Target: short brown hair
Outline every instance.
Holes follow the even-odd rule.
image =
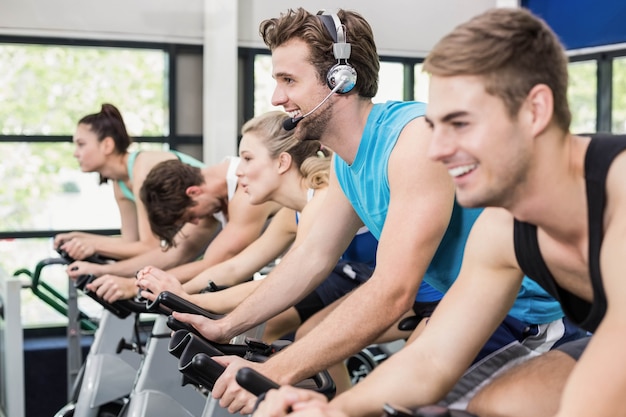
[[[301,7],[295,10],[291,9],[277,17],[265,20],[260,24],[259,31],[265,43],[271,51],[288,41],[295,38],[301,39],[310,46],[310,61],[317,69],[319,80],[325,83],[327,71],[337,62],[333,54],[333,40],[319,17],[308,12]],[[378,89],[378,76],[380,65],[372,30],[368,22],[358,13],[341,9],[337,11],[337,15],[346,29],[346,41],[351,44],[351,54],[348,62],[357,71],[357,80],[354,90],[362,97],[374,97]]]
[[[559,127],[567,131],[571,122],[571,115],[567,99],[568,73],[568,59],[558,38],[544,21],[522,8],[494,8],[458,26],[438,42],[426,58],[423,68],[426,72],[439,76],[474,75],[484,77],[486,92],[502,99],[511,117],[515,116],[531,89],[538,84],[545,84],[551,89],[554,97],[554,118]]]
[[[144,181],[140,191],[140,197],[146,209],[150,225],[153,233],[163,240],[167,247],[175,246],[174,238],[184,223],[183,218],[186,210],[194,204],[193,200],[186,194],[187,187],[202,185],[205,181],[200,168],[191,166],[176,159],[161,161],[151,169]]]

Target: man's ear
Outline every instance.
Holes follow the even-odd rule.
[[[185,191],[185,192],[187,196],[192,198],[197,196],[201,194],[202,192],[201,188],[199,186],[195,185],[191,186],[189,186]]]
[[[527,97],[527,105],[528,103],[531,119],[531,127],[532,133],[536,136],[543,132],[551,122],[554,114],[554,99],[552,90],[546,84],[536,84],[530,91]]]
[[[290,168],[293,162],[292,156],[287,152],[283,152],[279,155],[278,160],[278,170],[279,174],[281,174],[288,171]]]

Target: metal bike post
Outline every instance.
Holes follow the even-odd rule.
[[[23,341],[23,330],[21,320],[21,303],[20,299],[22,284],[18,278],[9,277],[4,270],[0,267],[0,416],[15,417],[25,417],[25,400],[24,391],[25,387]]]
[[[78,304],[77,299],[78,299],[77,290],[72,279],[68,279],[68,288],[67,311],[68,320],[67,337],[68,344],[67,347],[67,383],[68,401],[71,401],[74,384],[78,376],[82,362],[82,354],[80,340],[80,324]]]

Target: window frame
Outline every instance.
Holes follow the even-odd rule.
[[[596,61],[597,68],[596,105],[597,110],[596,123],[596,132],[612,132],[613,88],[613,59],[626,57],[626,49],[619,49],[613,51],[583,52],[569,51],[569,63],[584,61]]]
[[[167,56],[166,77],[165,83],[167,88],[168,114],[169,129],[167,135],[159,136],[133,136],[133,140],[138,143],[158,143],[168,145],[170,149],[176,150],[183,146],[190,145],[202,146],[202,135],[188,135],[178,134],[177,85],[178,55],[203,55],[203,45],[113,40],[99,40],[28,36],[0,35],[0,43],[7,44],[39,45],[50,46],[67,46],[159,50]],[[8,135],[0,134],[0,143],[55,143],[68,141],[68,135]],[[29,231],[0,231],[0,239],[43,238],[52,237],[65,230],[31,230]],[[108,235],[119,234],[119,229],[80,229],[86,232],[98,233]]]

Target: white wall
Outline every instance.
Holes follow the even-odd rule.
[[[289,0],[239,0],[240,7],[239,16],[239,44],[245,46],[264,47],[258,33],[258,25],[264,19],[277,16],[288,9],[300,6],[314,13],[323,8],[330,10],[339,7],[359,12],[366,18],[372,27],[380,55],[415,57],[423,57],[440,38],[454,27],[472,16],[497,5],[498,0],[391,0],[377,1],[345,0],[341,2],[313,0],[300,0],[296,2]]]
[[[203,40],[203,22],[204,0],[108,0],[104,1],[84,0],[0,0],[0,33],[4,34],[115,40],[129,40],[200,44]]]
[[[357,11],[364,15],[373,27],[380,53],[386,55],[423,56],[439,38],[457,24],[482,11],[500,4],[515,4],[518,0],[387,0],[383,2],[356,0],[344,0],[340,3],[320,0],[238,0],[238,7],[229,7],[219,0],[109,0],[105,2],[90,0],[0,0],[0,34],[26,35],[115,40],[128,40],[201,44],[205,41],[205,13],[215,14],[214,22],[222,20],[231,23],[231,17],[226,15],[234,10],[238,15],[236,19],[237,28],[225,28],[229,31],[236,29],[239,46],[264,47],[258,35],[258,26],[261,20],[275,16],[291,7],[301,6],[312,12],[322,9],[340,7]]]

